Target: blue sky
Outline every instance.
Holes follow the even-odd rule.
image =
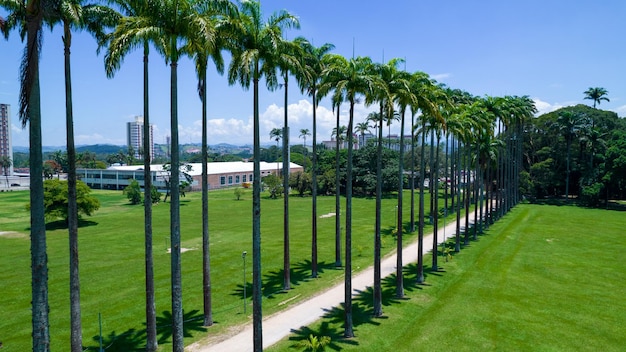
[[[590,87],[603,87],[608,90],[610,102],[602,102],[600,108],[615,111],[626,117],[626,0],[533,0],[517,1],[483,0],[479,1],[421,0],[359,1],[355,0],[261,0],[264,16],[283,8],[300,17],[301,29],[287,31],[287,37],[304,36],[318,46],[327,42],[335,45],[334,53],[346,56],[368,56],[378,63],[395,57],[406,58],[406,71],[424,71],[437,81],[479,96],[527,95],[534,99],[540,112],[546,112],[565,106],[592,102],[584,99],[583,92]],[[103,55],[96,56],[96,43],[87,33],[73,35],[72,68],[76,144],[126,144],[125,123],[142,113],[142,58],[139,52],[131,53],[113,79],[106,79],[103,67]],[[209,73],[209,143],[252,144],[252,91],[227,85],[227,79],[211,69]],[[47,146],[65,146],[65,119],[63,73],[63,53],[60,28],[45,31],[41,62],[43,126],[43,143]],[[8,41],[0,40],[0,103],[11,104],[14,146],[28,146],[28,135],[17,120],[19,86],[18,75],[23,48],[17,32],[12,32]],[[181,143],[200,142],[201,105],[196,92],[197,79],[191,61],[183,58],[179,65],[179,126]],[[155,52],[150,58],[150,115],[155,128],[155,142],[163,143],[170,132],[169,111],[169,68]],[[292,144],[303,142],[298,136],[301,128],[311,129],[311,100],[299,92],[294,81],[290,83],[289,110]],[[261,91],[261,136],[263,143],[271,143],[268,131],[283,124],[283,91],[269,92],[263,87]],[[335,123],[329,100],[323,100],[318,111],[318,140],[327,140]],[[371,109],[360,105],[356,111],[355,122],[363,121]],[[347,105],[342,106],[342,120],[347,124]],[[397,123],[392,128],[392,133],[400,131]],[[7,13],[0,9],[0,17]]]

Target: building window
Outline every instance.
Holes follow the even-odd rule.
[[[220,183],[221,185],[225,185],[226,181],[225,176],[220,176]]]
[[[249,182],[252,182],[253,180],[253,174],[250,174],[249,177]]]
[[[235,177],[235,183],[238,184],[240,183],[240,177],[241,176],[237,175]]]
[[[233,183],[233,177],[232,176],[228,176],[228,183],[231,184]]]
[[[244,183],[248,181],[246,181],[247,179],[247,175],[244,174],[242,177],[242,182],[244,182]]]

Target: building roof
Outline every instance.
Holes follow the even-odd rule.
[[[207,163],[207,174],[213,174],[240,173],[253,171],[253,162],[236,161],[232,162],[211,162]],[[260,161],[260,171],[271,171],[283,168],[283,162],[269,163]],[[109,170],[132,171],[138,171],[143,170],[143,165],[128,165],[124,166],[112,166],[107,169]],[[197,176],[202,174],[202,163],[189,163],[191,169],[187,173],[191,176]],[[151,171],[160,172],[164,171],[162,163],[157,165],[151,165]],[[302,166],[294,163],[290,163],[290,169],[295,168],[301,168]]]

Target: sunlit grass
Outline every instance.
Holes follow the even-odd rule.
[[[106,351],[126,351],[143,348],[145,339],[144,249],[143,206],[130,206],[121,191],[94,191],[102,206],[92,217],[87,217],[79,229],[79,246],[83,337],[84,345],[91,350],[98,350],[99,328],[98,315],[102,315],[102,329]],[[186,343],[227,332],[234,326],[251,322],[251,248],[251,190],[247,190],[241,201],[236,201],[233,190],[210,192],[210,230],[214,327],[201,328],[202,297],[201,214],[201,193],[188,193],[181,201],[181,225],[182,247],[190,250],[182,254],[183,278],[183,303],[185,314]],[[334,268],[334,238],[335,218],[331,216],[318,219],[320,279],[310,279],[311,231],[311,197],[290,196],[290,211],[292,291],[282,292],[283,199],[271,200],[264,195],[262,202],[262,250],[264,292],[263,311],[265,316],[296,303],[333,284],[343,281],[343,270]],[[0,193],[0,232],[9,232],[0,236],[0,279],[2,290],[0,297],[0,339],[3,343],[3,351],[23,351],[31,349],[29,215],[24,206],[28,201],[28,191]],[[69,307],[68,240],[67,229],[50,228],[47,232],[49,267],[50,327],[53,350],[64,351],[69,349]],[[166,250],[169,245],[169,203],[154,206],[153,236],[157,309],[161,350],[171,349],[169,329],[170,299],[170,257]],[[353,204],[354,268],[358,270],[369,266],[373,261],[374,199],[356,198]],[[391,196],[383,201],[384,252],[393,251],[396,240],[389,234],[394,225],[396,199]],[[247,251],[247,271],[248,299],[247,314],[243,315],[243,251]],[[334,197],[318,197],[318,216],[334,212]],[[410,200],[406,193],[404,219],[408,223]],[[416,237],[407,235],[407,241]]]
[[[332,337],[331,350],[362,351],[495,351],[622,351],[626,343],[626,306],[623,301],[626,290],[626,268],[622,259],[626,243],[626,217],[624,212],[579,208],[571,206],[520,205],[482,236],[447,262],[440,260],[442,271],[428,274],[425,285],[415,285],[413,270],[406,272],[407,299],[399,300],[393,298],[394,280],[386,279],[384,318],[371,318],[371,291],[356,298],[355,338],[347,340],[340,337],[343,331],[341,309],[334,310],[323,320],[307,328],[301,329],[269,350],[274,351],[290,351],[298,340],[314,335]]]

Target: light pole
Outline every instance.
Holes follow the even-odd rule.
[[[243,265],[243,304],[244,314],[246,314],[246,259],[247,251],[243,251],[242,253]]]

